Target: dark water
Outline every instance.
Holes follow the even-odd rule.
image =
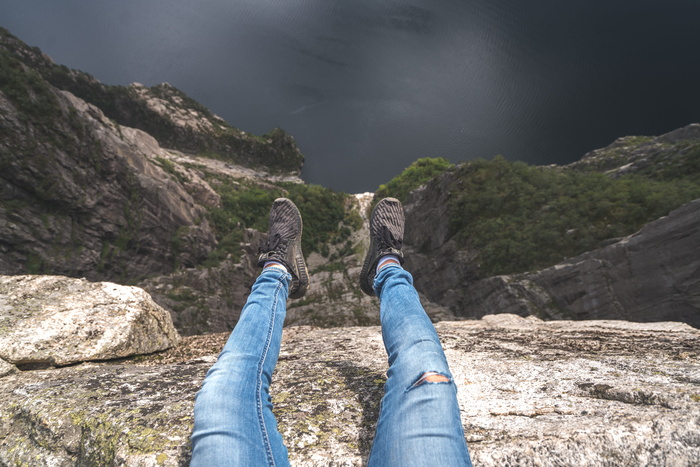
[[[458,0],[389,1],[379,0],[199,0],[102,1],[86,0],[35,0],[23,3],[0,0],[0,24],[31,45],[39,46],[60,63],[89,72],[108,84],[171,82],[241,129],[261,134],[278,125],[294,135],[307,160],[302,176],[308,181],[350,192],[373,190],[419,157],[444,156],[455,162],[500,154],[507,158],[536,164],[565,163],[578,159],[587,151],[609,144],[615,137],[633,134],[658,134],[700,120],[700,5],[699,1],[563,0],[506,1]]]

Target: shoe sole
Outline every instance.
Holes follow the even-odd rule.
[[[371,257],[374,256],[370,253],[372,253],[376,247],[374,238],[372,236],[371,240],[369,250],[362,267],[360,275],[360,286],[362,291],[366,294],[370,296],[374,296],[375,294],[372,284],[369,284],[369,270],[374,262]]]
[[[382,202],[396,202],[400,204],[400,201],[395,198],[384,198],[375,206],[371,214],[369,223],[370,237],[370,246],[362,267],[360,275],[360,286],[362,291],[369,296],[374,296],[375,294],[372,284],[369,283],[369,273],[372,266],[378,258],[372,258],[373,254],[377,247],[375,237],[371,233],[374,216]]]
[[[300,298],[304,296],[308,288],[309,279],[307,267],[303,255],[301,244],[301,240],[303,232],[303,219],[298,209],[292,201],[291,204],[299,218],[300,224],[299,234],[294,242],[295,255],[294,259],[298,277],[292,284],[294,292],[289,294],[289,298],[294,299]]]

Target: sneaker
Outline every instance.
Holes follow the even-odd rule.
[[[384,198],[374,207],[370,220],[370,246],[360,274],[360,285],[363,292],[368,295],[374,295],[373,284],[376,273],[376,268],[379,259],[387,255],[396,255],[399,259],[400,263],[403,264],[403,254],[401,250],[402,246],[404,229],[404,215],[401,203],[396,198]]]
[[[285,198],[278,198],[273,203],[269,218],[269,237],[266,243],[259,248],[258,266],[264,266],[266,261],[275,261],[283,264],[292,275],[292,281],[289,293],[289,298],[300,298],[305,294],[308,287],[308,273],[301,247],[301,240],[303,227],[301,214],[293,202]]]

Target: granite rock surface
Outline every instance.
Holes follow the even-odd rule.
[[[693,466],[700,458],[700,332],[682,323],[632,323],[624,321],[566,321],[550,322],[504,314],[470,321],[436,323],[457,385],[463,424],[474,464],[484,466],[520,465],[525,466],[617,466],[630,465]],[[194,395],[227,338],[226,334],[185,337],[179,346],[165,353],[110,363],[91,363],[51,370],[25,371],[0,378],[0,464],[53,465],[188,465]],[[294,325],[285,329],[282,348],[271,391],[280,428],[294,466],[360,466],[365,462],[373,439],[387,366],[379,327],[321,328]]]

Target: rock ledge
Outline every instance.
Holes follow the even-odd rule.
[[[700,331],[680,323],[630,323],[623,321],[544,322],[532,317],[526,319],[513,315],[493,315],[478,321],[440,322],[436,324],[456,381],[465,430],[475,466],[543,466],[696,465],[700,455]],[[182,344],[168,352],[119,363],[93,363],[57,369],[21,372],[0,378],[0,464],[33,463],[35,458],[51,459],[53,465],[188,465],[194,395],[226,339],[226,334],[183,338]],[[302,326],[285,328],[282,349],[272,388],[275,411],[293,466],[359,466],[365,463],[373,437],[387,365],[379,327],[321,328]]]

